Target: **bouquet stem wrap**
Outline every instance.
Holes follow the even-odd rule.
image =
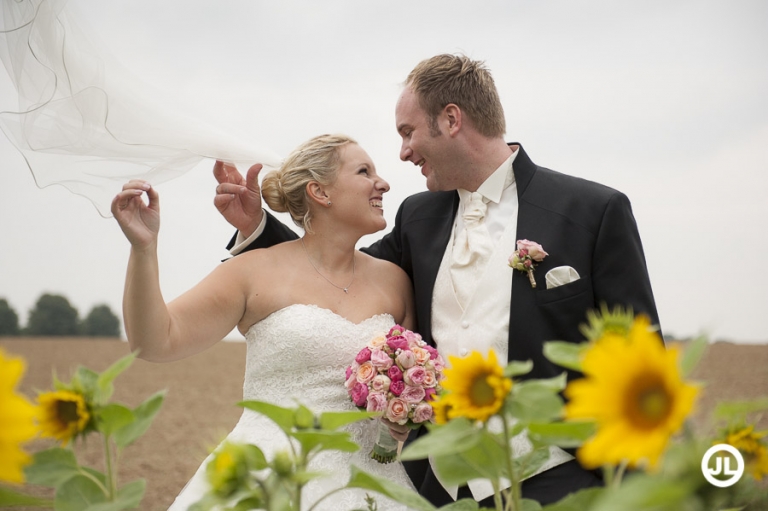
[[[378,421],[378,435],[370,455],[372,459],[384,464],[397,460],[398,441],[392,437],[387,426],[382,421]]]

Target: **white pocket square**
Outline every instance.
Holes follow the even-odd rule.
[[[579,279],[580,277],[577,271],[573,268],[569,266],[559,266],[548,271],[545,277],[547,290],[573,282]]]

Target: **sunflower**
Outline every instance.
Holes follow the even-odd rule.
[[[768,447],[763,439],[768,433],[768,431],[754,432],[754,426],[750,425],[729,432],[724,442],[737,448],[741,453],[745,455],[745,461],[750,468],[753,476],[758,481],[768,474]]]
[[[450,396],[448,393],[441,395],[430,403],[433,409],[433,416],[436,424],[442,425],[448,422],[449,418],[448,413],[452,406]]]
[[[66,390],[59,390],[41,394],[37,397],[41,412],[40,425],[42,436],[58,439],[65,447],[72,438],[84,431],[91,417],[84,396],[78,393]]]
[[[16,393],[16,387],[25,370],[25,363],[21,358],[7,357],[1,348],[0,351],[0,481],[15,483],[24,483],[23,467],[31,462],[31,457],[21,449],[21,444],[30,440],[37,434],[37,428],[34,420],[37,414],[37,408],[24,397]]]
[[[675,348],[666,349],[657,333],[652,331],[647,317],[638,317],[626,335],[606,333],[585,351],[582,363],[585,378],[570,382],[564,392],[569,401],[565,408],[566,418],[595,420],[598,426],[597,433],[580,448],[577,454],[584,467],[593,468],[601,465],[625,462],[631,467],[646,463],[653,469],[667,445],[669,439],[681,426],[692,410],[698,388],[683,381],[677,364],[678,352]]]
[[[449,392],[448,396],[450,407],[445,410],[448,419],[462,417],[482,421],[487,421],[489,417],[497,413],[501,408],[512,387],[512,380],[503,376],[503,368],[498,364],[495,352],[490,349],[487,361],[479,352],[472,352],[468,357],[464,358],[449,356],[450,368],[444,369],[445,379],[442,383],[443,388]]]

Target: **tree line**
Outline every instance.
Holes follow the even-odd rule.
[[[104,337],[120,337],[120,320],[105,303],[94,306],[84,318],[80,318],[78,310],[72,306],[67,298],[61,295],[44,293],[37,301],[34,307],[30,310],[26,326],[21,327],[18,315],[5,298],[0,298],[0,336],[81,336]]]

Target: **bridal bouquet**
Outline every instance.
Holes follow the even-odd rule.
[[[389,421],[414,428],[433,419],[433,409],[430,403],[442,389],[440,383],[443,378],[444,361],[435,348],[428,345],[418,334],[395,324],[387,334],[374,337],[356,356],[354,362],[346,368],[345,386],[351,400],[359,409],[383,414]],[[397,452],[397,442],[392,438],[386,425],[380,422],[378,437],[370,456],[381,463],[389,463],[395,459]]]

